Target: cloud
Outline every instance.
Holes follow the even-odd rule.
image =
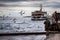
[[[46,0],[49,2],[60,2],[60,0]]]
[[[60,2],[47,2],[45,5],[45,7],[57,8],[60,8]]]
[[[5,3],[0,4],[0,6],[5,7],[36,7],[41,6],[39,5],[43,2],[39,1],[33,1],[25,2],[27,1],[23,2],[17,2]]]
[[[46,1],[44,0],[0,0],[1,1],[7,2],[11,2],[22,1]]]
[[[18,2],[8,2],[0,3],[0,6],[5,7],[40,7],[40,4],[43,4],[44,7],[48,7],[55,8],[60,8],[60,2],[59,2],[55,0],[56,1],[52,0],[54,1],[50,0],[45,0],[47,1],[43,0],[38,1],[34,0],[29,0],[31,1],[27,0],[21,0]]]

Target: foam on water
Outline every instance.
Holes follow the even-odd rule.
[[[0,20],[0,27],[2,27],[2,31],[0,28],[0,33],[3,32],[41,32],[45,31],[44,25],[45,27],[44,23],[44,19],[43,21],[32,21],[30,16],[30,18],[26,17],[27,18],[21,17],[23,18],[16,18],[15,20],[15,24],[12,18],[10,21],[10,19],[8,20],[4,19],[6,20]]]

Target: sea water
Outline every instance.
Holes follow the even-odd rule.
[[[35,10],[35,8],[33,9],[29,8],[31,9],[27,8],[15,7],[16,8],[12,7],[0,7],[0,16],[4,16],[4,21],[3,18],[0,18],[0,33],[13,33],[20,32],[18,33],[23,32],[44,32],[45,30],[44,20],[42,21],[43,20],[39,21],[33,21],[32,22],[31,17],[24,17],[28,15],[31,16],[31,10],[32,12],[37,9],[38,11],[37,7]],[[29,35],[23,36],[25,35],[19,36],[21,35],[17,36],[0,36],[0,40],[44,40],[46,37],[46,35]],[[19,12],[21,11],[21,8],[24,12],[25,10],[25,14],[21,15]],[[16,18],[15,19],[15,20],[12,19]],[[26,11],[26,9],[27,9],[27,10]],[[29,10],[30,10],[30,11],[29,12]]]
[[[0,21],[0,33],[14,33],[19,32],[17,33],[23,32],[27,32],[25,33],[30,32],[44,32],[45,30],[44,20],[42,21],[33,21],[32,22],[31,17],[19,17],[21,18],[16,18],[15,22],[16,20],[15,24],[13,20],[15,18],[7,19],[9,20],[5,19],[3,20],[2,18]],[[26,36],[22,35],[18,35],[20,36],[0,36],[0,40],[45,40],[46,39],[46,35],[24,35]],[[2,29],[1,30],[1,28],[2,28]]]

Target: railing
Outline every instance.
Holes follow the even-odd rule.
[[[25,32],[19,33],[0,33],[0,36],[10,36],[21,35],[46,35],[47,33],[51,34],[60,33],[60,32],[56,31],[50,31],[48,32],[31,32],[25,33],[27,32],[23,33]]]

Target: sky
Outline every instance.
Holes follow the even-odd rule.
[[[5,6],[12,7],[16,7],[14,6],[21,7],[39,7],[41,3],[42,4],[43,4],[44,7],[49,7],[56,8],[60,8],[60,0],[0,0],[0,6],[4,6],[7,7]]]
[[[0,15],[1,13],[15,13],[20,11],[20,8],[26,11],[26,13],[30,13],[30,15],[33,10],[35,11],[38,10],[40,8],[40,4],[42,4],[46,11],[49,13],[50,16],[54,11],[60,11],[60,0],[0,0]],[[8,10],[10,10],[9,12]],[[1,8],[1,7],[3,7]],[[28,10],[28,9],[30,9]],[[24,7],[24,8],[23,7]],[[39,7],[39,8],[38,7]],[[13,9],[13,10],[12,9]],[[11,10],[12,10],[12,11]],[[29,14],[28,15],[29,15]]]

